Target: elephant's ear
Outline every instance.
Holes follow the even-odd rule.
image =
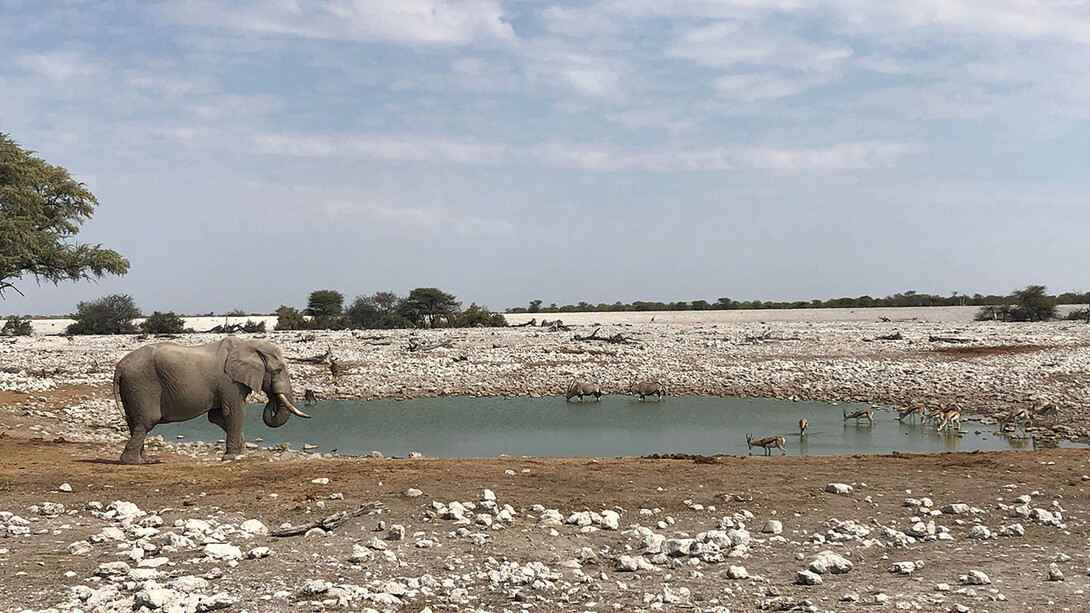
[[[236,340],[226,347],[227,351],[225,362],[225,371],[231,379],[248,387],[253,391],[261,391],[265,368],[265,364],[260,353],[252,345]],[[226,345],[229,340],[224,340]]]

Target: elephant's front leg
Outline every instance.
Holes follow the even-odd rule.
[[[209,421],[219,426],[226,432],[226,450],[221,459],[225,461],[235,460],[244,455],[245,445],[243,433],[243,426],[245,413],[243,409],[231,410],[225,414],[221,409],[214,409],[208,412]]]

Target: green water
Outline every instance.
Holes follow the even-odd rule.
[[[335,450],[341,455],[364,455],[375,449],[389,456],[405,457],[414,450],[431,457],[551,456],[637,456],[657,453],[722,454],[746,455],[746,433],[752,433],[756,439],[774,435],[784,436],[788,455],[884,454],[896,451],[916,453],[953,451],[1033,449],[1033,441],[996,435],[996,427],[965,420],[962,437],[935,432],[935,426],[897,422],[894,411],[876,409],[874,426],[842,420],[842,410],[852,411],[868,405],[792,402],[764,399],[670,397],[662,402],[641,402],[624,396],[606,396],[599,402],[567,403],[561,398],[431,398],[411,400],[323,401],[305,409],[313,419],[293,418],[279,430],[266,427],[261,420],[261,405],[249,406],[245,431],[247,442],[262,437],[264,447],[289,441],[296,450],[311,443],[319,453]],[[187,422],[157,426],[153,432],[173,441],[179,433],[187,440],[215,441],[224,437],[223,431],[201,418]],[[800,438],[797,423],[802,416],[809,420],[807,435]],[[756,447],[754,455],[765,451]]]

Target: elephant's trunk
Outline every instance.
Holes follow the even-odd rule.
[[[271,396],[265,407],[263,414],[263,420],[266,425],[273,428],[277,428],[283,426],[293,414],[303,418],[309,418],[310,416],[294,407],[286,395],[281,392]]]

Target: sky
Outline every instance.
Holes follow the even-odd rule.
[[[853,0],[616,0],[568,2],[480,0],[270,0],[74,1],[0,0],[0,131],[86,184],[101,203],[77,240],[116,249],[132,263],[127,276],[54,286],[25,279],[0,302],[0,314],[71,314],[79,302],[114,293],[131,294],[142,311],[269,313],[281,304],[302,307],[313,289],[336,289],[347,297],[433,286],[498,311],[537,299],[550,303],[706,300],[798,300],[904,292],[1005,294],[1034,283],[1054,293],[1090,290],[1090,3],[1085,0],[915,0],[906,3]]]

